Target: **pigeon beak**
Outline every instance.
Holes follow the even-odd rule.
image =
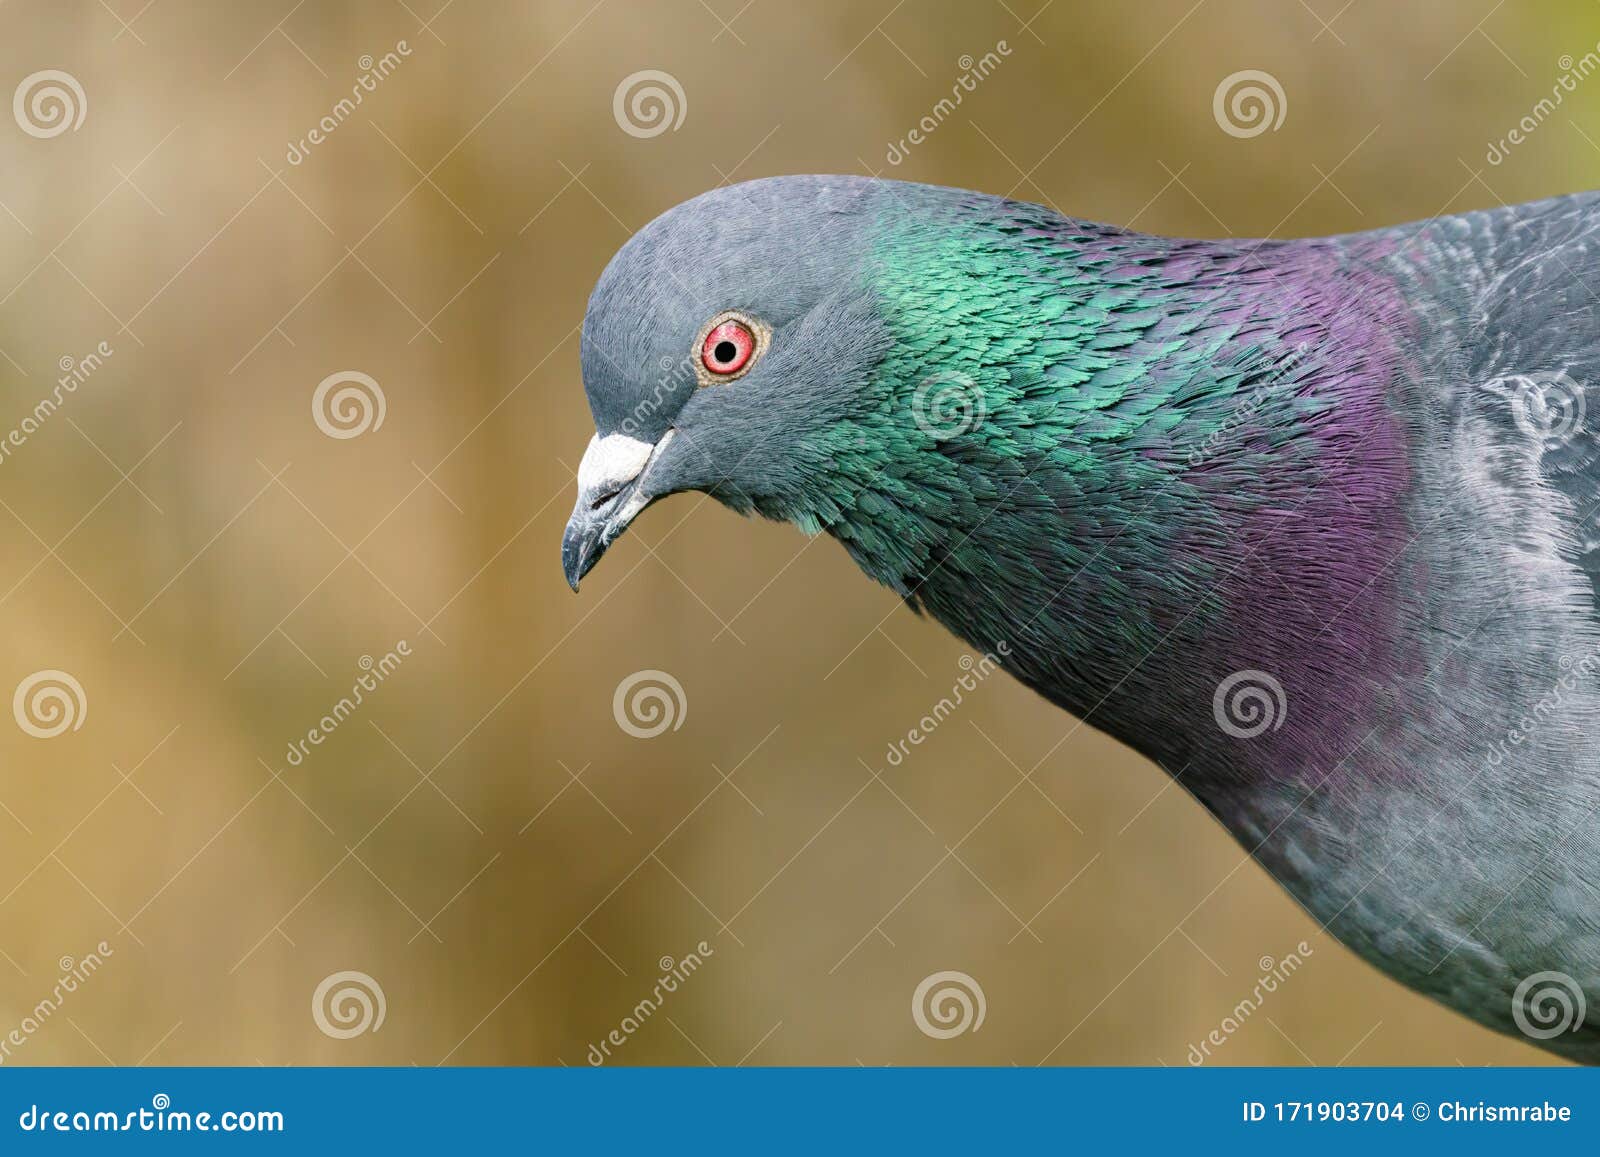
[[[562,566],[569,585],[575,593],[581,580],[653,496],[643,488],[650,467],[675,434],[670,430],[655,445],[618,433],[593,437],[580,463],[577,477],[578,496],[562,540]]]

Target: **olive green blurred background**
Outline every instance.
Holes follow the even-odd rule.
[[[586,1063],[586,1056],[703,940],[703,963],[613,1055],[614,1063],[1181,1064],[1273,965],[1307,941],[1305,964],[1214,1052],[1214,1063],[1542,1063],[1544,1054],[1482,1030],[1387,981],[1327,938],[1164,773],[997,674],[896,767],[885,754],[963,675],[961,646],[858,574],[837,546],[682,495],[645,514],[574,598],[556,557],[589,424],[579,381],[577,331],[591,284],[618,245],[661,210],[725,180],[784,173],[872,171],[1047,201],[1066,212],[1169,234],[1293,236],[1352,230],[1591,187],[1600,173],[1600,79],[1581,88],[1499,166],[1484,155],[1600,37],[1594,3],[1201,2],[575,2],[12,0],[0,8],[0,97],[45,68],[71,73],[87,102],[79,128],[41,137],[0,116],[0,438],[104,341],[113,352],[0,462],[0,693],[45,670],[77,679],[76,727],[48,740],[0,726],[0,1037],[32,1016],[68,966],[107,942],[100,970],[12,1048],[6,1063]],[[1246,68],[1270,72],[1285,94],[1282,126],[1245,139],[1223,131],[1212,111],[1219,83]],[[984,993],[982,1029],[936,1040],[911,1015],[918,982],[942,970],[965,972]],[[354,438],[327,437],[312,416],[317,384],[345,370],[369,375],[384,394],[383,423]],[[667,671],[684,689],[673,730],[635,739],[613,717],[616,688],[643,669]],[[312,1003],[320,983],[351,970],[383,990],[382,1026],[343,1039],[321,1030]],[[672,75],[682,124],[651,137],[626,133],[612,110],[619,83],[644,69]],[[298,766],[287,750],[402,639],[412,653]],[[885,156],[1001,40],[1010,54],[896,167]],[[292,164],[288,152],[401,40],[408,50],[334,131]]]

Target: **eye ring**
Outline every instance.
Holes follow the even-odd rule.
[[[725,310],[711,318],[698,333],[693,350],[693,362],[698,383],[702,387],[726,384],[742,377],[751,370],[770,344],[771,328],[758,319],[737,310]]]

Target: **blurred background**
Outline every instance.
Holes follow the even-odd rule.
[[[1496,162],[1491,152],[1600,40],[1595,4],[1342,0],[667,2],[12,0],[0,9],[0,93],[17,92],[0,140],[0,690],[18,695],[0,736],[0,1061],[7,1063],[1187,1064],[1214,1031],[1206,1064],[1545,1063],[1546,1054],[1480,1029],[1390,982],[1329,940],[1163,772],[996,674],[897,765],[886,754],[966,673],[959,644],[860,576],[837,546],[679,495],[641,517],[574,598],[556,557],[590,423],[579,382],[577,331],[593,280],[630,233],[673,204],[725,181],[797,172],[867,172],[1004,193],[1157,233],[1286,237],[1348,231],[1592,187],[1600,178],[1600,80],[1582,81]],[[1231,103],[1227,81],[1265,93],[1265,122]]]

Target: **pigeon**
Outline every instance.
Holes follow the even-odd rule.
[[[668,493],[700,490],[730,507],[833,537],[861,568],[1048,700],[1158,762],[1334,937],[1391,977],[1479,1022],[1580,1062],[1599,1064],[1600,929],[1600,286],[1600,192],[1467,213],[1352,235],[1296,240],[1195,240],[1152,236],[977,192],[851,176],[790,176],[720,187],[670,209],[628,240],[600,275],[582,323],[580,369],[596,432],[582,458],[561,557],[572,589],[643,508]]]

